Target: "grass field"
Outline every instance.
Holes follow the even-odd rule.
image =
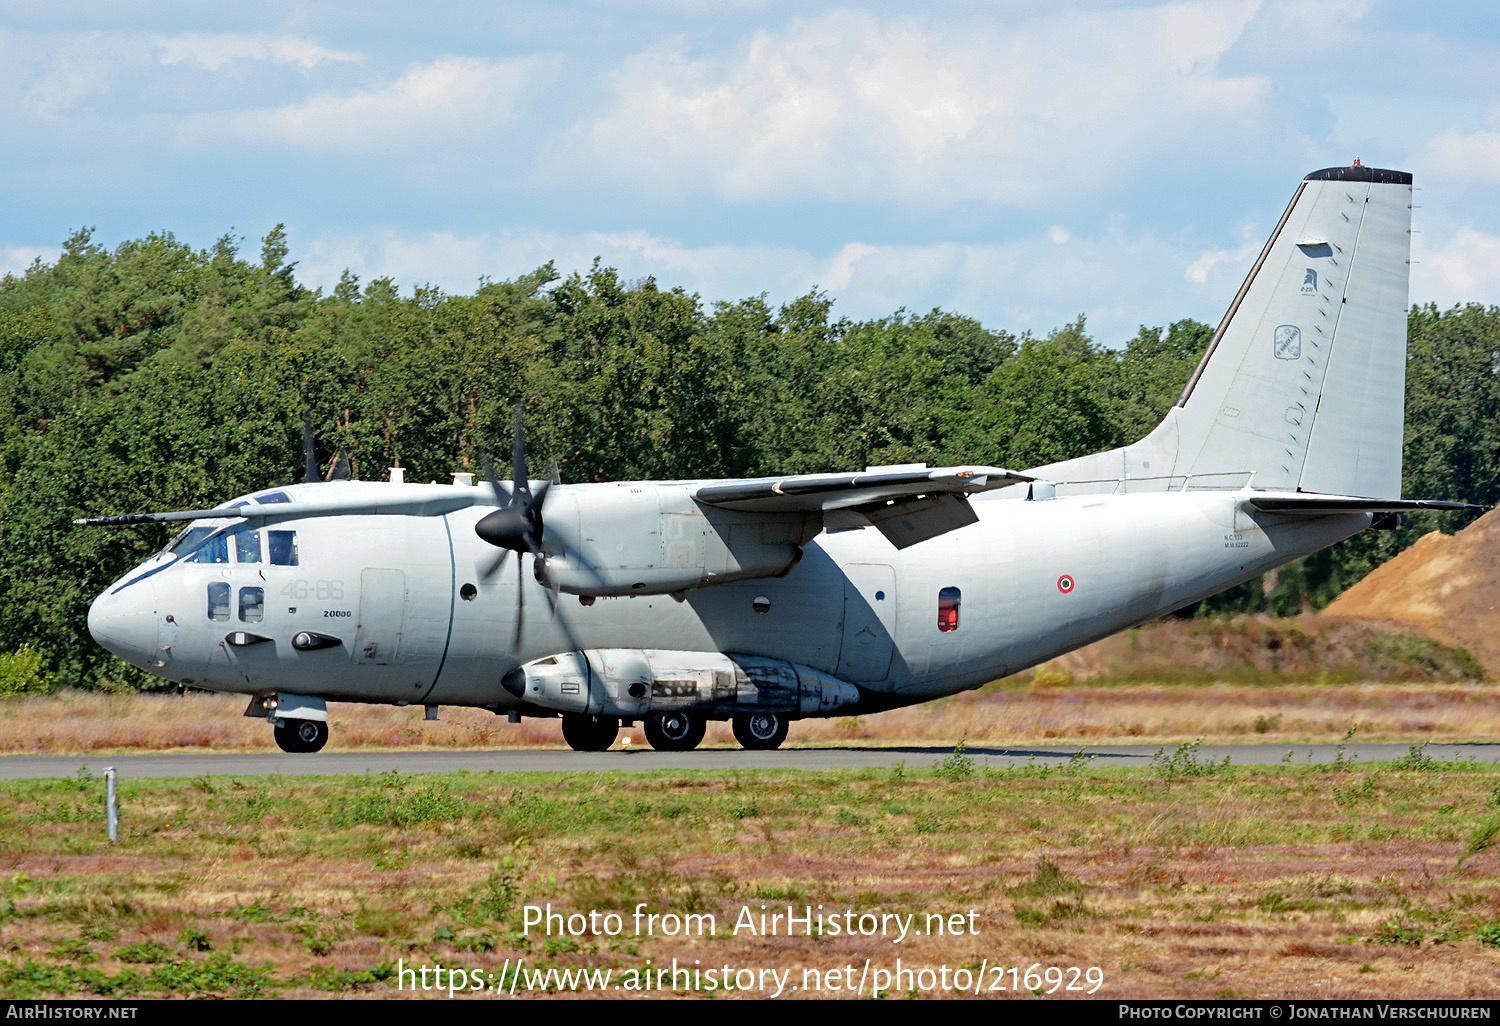
[[[1232,769],[1200,762],[1189,747],[1147,769],[979,769],[958,752],[934,770],[411,776],[124,781],[120,843],[105,839],[99,779],[0,784],[0,992],[8,996],[434,996],[447,988],[420,991],[415,967],[458,967],[483,974],[456,978],[522,994],[599,992],[533,971],[611,971],[610,996],[631,996],[630,973],[647,995],[752,996],[868,996],[876,981],[896,996],[953,994],[955,982],[994,996],[1091,986],[1090,967],[1103,979],[1093,997],[1496,997],[1500,941],[1500,774],[1485,766],[1429,762],[1418,751],[1398,765]],[[952,933],[892,939],[899,923],[871,936],[735,933],[742,916],[822,907],[824,915],[940,917]],[[597,915],[591,933],[526,931],[526,905]],[[676,961],[721,975],[655,980],[639,974]],[[672,915],[706,935],[669,936]],[[633,913],[642,904],[656,926],[639,930]]]

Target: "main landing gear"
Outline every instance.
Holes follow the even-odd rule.
[[[290,753],[314,753],[319,751],[326,745],[329,735],[329,729],[326,722],[300,719],[285,719],[277,722],[274,727],[275,741],[282,751]]]
[[[732,723],[733,733],[737,741],[747,750],[773,750],[778,748],[788,735],[788,720],[784,715],[772,712],[756,712],[750,714],[734,716]]]
[[[701,743],[706,730],[706,721],[701,715],[682,711],[672,711],[648,716],[644,725],[646,740],[655,750],[677,752],[693,750]]]
[[[696,749],[705,736],[707,722],[703,714],[684,711],[669,711],[648,715],[644,722],[645,738],[653,749],[664,752],[683,752]],[[573,750],[583,752],[602,752],[612,748],[621,724],[617,717],[577,713],[564,713],[561,717],[563,738]],[[746,750],[773,750],[781,746],[788,734],[789,721],[785,713],[755,712],[735,716],[732,722],[734,737]]]

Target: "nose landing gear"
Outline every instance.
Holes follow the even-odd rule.
[[[314,753],[319,751],[326,745],[329,735],[327,722],[308,720],[284,719],[276,723],[274,729],[275,741],[282,751],[290,753]]]
[[[615,740],[619,729],[619,720],[615,717],[585,714],[563,713],[562,718],[562,732],[565,740],[573,750],[584,752],[600,752],[608,750]]]

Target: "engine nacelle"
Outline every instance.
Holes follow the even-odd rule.
[[[760,657],[698,652],[627,649],[608,649],[562,653],[525,664],[505,676],[504,687],[526,702],[556,711],[635,718],[670,710],[693,710],[716,720],[755,711],[779,712],[791,719],[828,715],[861,699],[856,686],[802,665]]]
[[[823,529],[820,513],[766,515],[701,506],[692,499],[689,484],[624,483],[616,485],[573,486],[549,496],[546,508],[546,533],[543,540],[549,577],[562,591],[584,596],[619,596],[667,594],[737,580],[784,575],[797,564],[803,546]]]

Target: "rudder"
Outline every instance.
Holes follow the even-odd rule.
[[[1410,238],[1411,174],[1357,165],[1316,171],[1302,181],[1173,408],[1158,427],[1134,445],[1028,471],[1059,483],[1059,494],[1121,489],[1127,491],[1251,488],[1391,499],[1400,497]]]

